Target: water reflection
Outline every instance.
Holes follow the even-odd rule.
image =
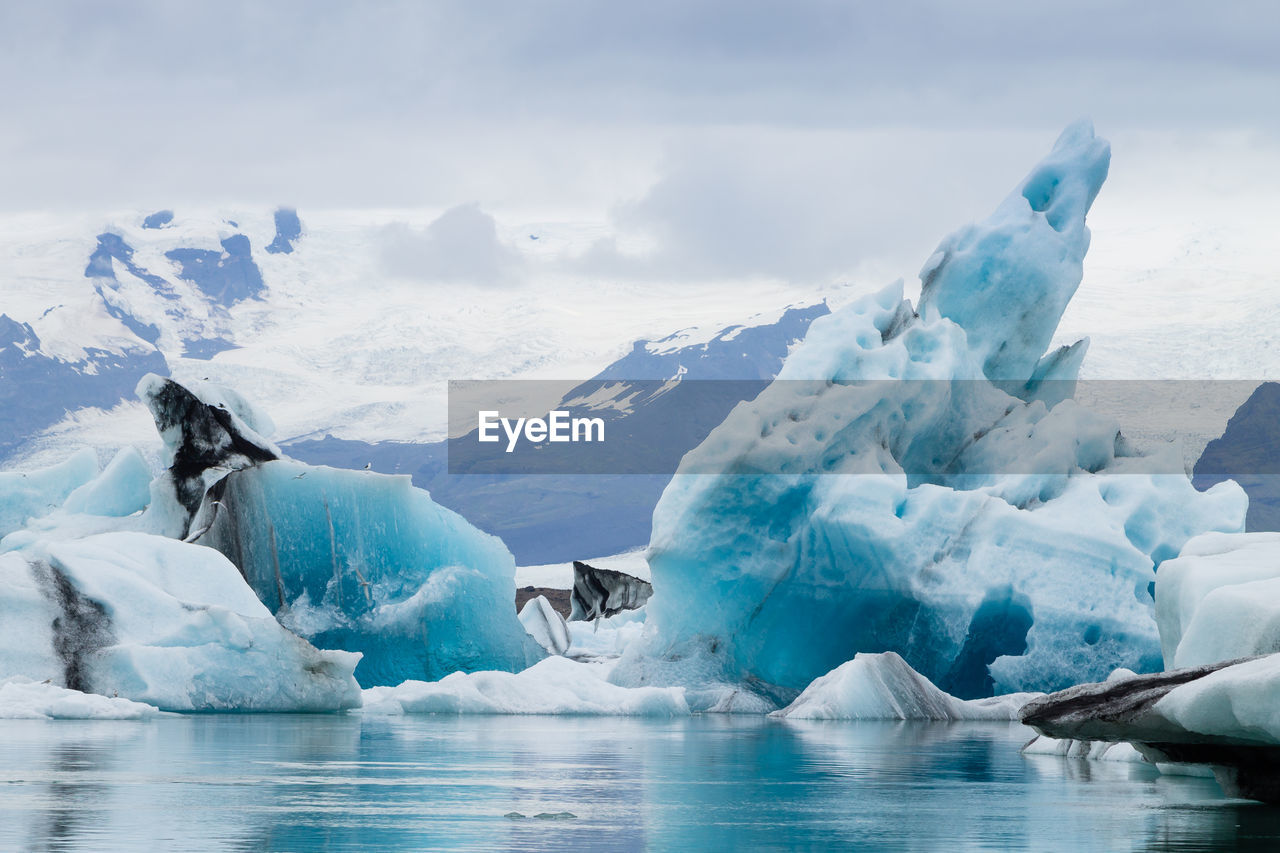
[[[1005,724],[813,723],[713,716],[674,721],[574,718],[432,717],[364,720],[358,716],[249,716],[174,717],[140,723],[4,722],[0,729],[0,849],[47,850],[365,850],[375,848],[518,850],[830,849],[903,850],[950,848],[1149,850],[1276,849],[1280,838],[1280,809],[1224,799],[1212,779],[1162,776],[1141,765],[1020,756],[1027,730]],[[564,821],[535,817],[563,811],[575,816]]]

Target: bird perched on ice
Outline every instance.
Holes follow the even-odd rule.
[[[364,467],[363,470],[370,470],[371,468],[371,462],[367,462]]]

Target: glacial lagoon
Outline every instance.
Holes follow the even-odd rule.
[[[607,850],[1180,850],[1275,849],[1280,842],[1280,808],[1225,798],[1211,778],[1161,775],[1148,766],[1019,754],[1031,731],[1017,724],[800,722],[716,715],[670,720],[621,718],[456,716],[376,717],[352,715],[188,715],[134,722],[6,720],[0,727],[0,850]]]

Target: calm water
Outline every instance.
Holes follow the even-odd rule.
[[[1163,777],[1139,766],[1023,757],[1017,752],[1028,731],[1017,725],[792,723],[752,718],[705,717],[671,722],[620,719],[429,717],[378,720],[333,716],[197,716],[133,723],[0,721],[0,850],[281,850],[472,849],[476,850],[985,849],[1280,849],[1280,809],[1224,799],[1212,779]],[[556,820],[533,816],[564,812],[576,817]]]

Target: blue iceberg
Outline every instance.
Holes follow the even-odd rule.
[[[1242,530],[1247,500],[1233,482],[1200,493],[1167,462],[1156,466],[1124,438],[1116,421],[1087,411],[1071,398],[1087,339],[1046,354],[1062,312],[1079,284],[1090,235],[1084,218],[1107,174],[1110,147],[1083,121],[1066,129],[1048,156],[987,220],[950,235],[924,266],[919,311],[903,298],[900,283],[815,321],[774,382],[752,402],[741,404],[685,459],[655,509],[649,556],[654,589],[645,638],[627,651],[612,677],[619,685],[676,684],[700,687],[690,704],[726,710],[785,704],[810,682],[863,652],[894,652],[944,691],[964,699],[1017,691],[1045,691],[1104,677],[1114,669],[1157,670],[1162,660],[1150,596],[1156,568],[1195,534]]]

